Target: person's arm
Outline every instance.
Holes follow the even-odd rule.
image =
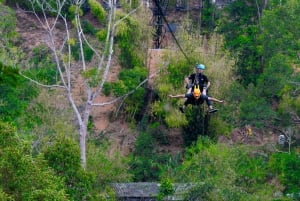
[[[209,88],[211,83],[210,82],[209,80],[207,83],[206,89],[208,89]]]
[[[206,82],[206,89],[208,89],[210,87],[211,83],[207,76],[205,75],[203,75],[204,81],[205,84]]]
[[[225,101],[224,100],[220,100],[212,97],[208,97],[208,101],[209,100],[220,103],[224,103]]]
[[[185,98],[185,94],[181,94],[177,95],[168,95],[168,97],[173,98]]]
[[[190,84],[190,80],[189,77],[186,77],[185,80],[184,80],[187,85]]]
[[[194,74],[192,74],[190,75],[184,79],[185,84],[186,82],[186,87],[189,88],[193,87],[192,86],[192,83],[190,83],[194,80],[193,79]]]

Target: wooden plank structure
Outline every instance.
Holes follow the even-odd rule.
[[[151,182],[138,182],[134,183],[113,183],[112,186],[115,192],[116,198],[119,201],[157,201],[157,197],[159,193],[160,184],[159,183]],[[165,198],[164,200],[169,201],[181,201],[184,199],[184,195],[190,191],[195,185],[196,184],[188,183],[175,183],[174,186],[174,190],[175,190],[174,194]]]

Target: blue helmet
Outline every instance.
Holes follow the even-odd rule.
[[[205,70],[205,65],[201,64],[197,64],[196,67],[198,69]]]

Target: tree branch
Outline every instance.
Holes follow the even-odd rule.
[[[39,82],[30,78],[25,75],[21,73],[19,74],[26,79],[27,79],[36,84],[39,86],[49,88],[61,88],[66,89],[66,87],[65,86],[57,85],[46,85]]]

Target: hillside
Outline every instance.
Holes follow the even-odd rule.
[[[93,123],[94,127],[94,132],[103,135],[110,140],[112,148],[110,149],[111,155],[117,151],[125,155],[129,154],[133,150],[138,132],[131,128],[125,120],[119,118],[113,117],[116,113],[121,103],[113,104],[95,108],[92,112]],[[22,49],[30,55],[30,52],[39,45],[47,43],[48,40],[44,31],[40,26],[36,18],[32,15],[21,10],[17,10],[17,30],[23,42],[21,45]],[[219,142],[231,144],[249,144],[253,145],[276,144],[279,135],[278,131],[267,130],[251,128],[251,133],[249,133],[249,127],[235,128],[232,132],[230,136],[220,136]],[[166,131],[169,144],[159,146],[158,150],[162,152],[167,152],[175,154],[183,150],[183,140],[181,134],[181,129],[169,129],[162,127],[160,128]],[[149,49],[148,56],[147,67],[151,76],[162,61],[163,49]],[[108,82],[116,81],[118,78],[118,73],[121,67],[114,61],[107,78]],[[74,92],[79,99],[81,95],[81,85],[80,78],[77,83],[78,87]],[[98,99],[99,102],[108,101],[115,97],[102,95]],[[165,40],[167,40],[169,46],[175,45],[171,35],[167,33]],[[87,18],[97,26],[97,21],[88,14],[84,17]],[[149,86],[151,87],[155,81],[155,77],[149,80]],[[172,18],[176,18],[176,13],[171,13],[169,17]],[[57,38],[61,38],[59,31],[57,33]],[[203,49],[203,54],[207,54],[205,49]]]
[[[88,201],[97,200],[113,201],[122,197],[147,197],[156,200],[172,200],[180,190],[179,200],[234,201],[292,201],[299,200],[300,163],[299,158],[300,65],[298,56],[300,48],[299,15],[300,5],[299,1],[266,1],[240,0],[230,1],[226,8],[213,4],[222,1],[170,1],[166,16],[175,35],[167,27],[167,20],[156,16],[158,9],[151,9],[148,2],[134,1],[111,4],[97,0],[81,1],[82,5],[65,4],[58,13],[52,6],[61,1],[45,1],[31,5],[29,1],[14,0],[1,4],[0,32],[2,33],[0,56],[0,165],[0,200],[84,200]],[[193,72],[204,73],[211,82],[207,96],[190,95],[190,102],[183,113],[179,109],[184,102],[186,86],[182,79]],[[209,105],[204,102],[211,99],[218,112],[209,114]],[[159,41],[152,39],[159,34],[161,48],[152,49]],[[22,11],[19,7],[36,9],[37,13]],[[202,74],[202,78],[194,81],[204,84],[207,79]],[[47,16],[40,11],[47,11]]]

